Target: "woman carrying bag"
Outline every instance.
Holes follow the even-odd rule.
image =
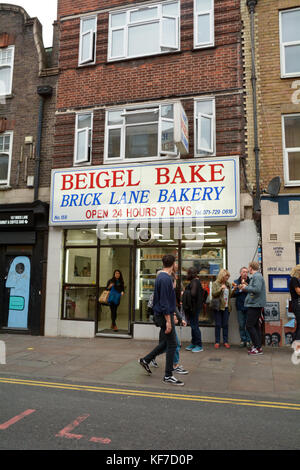
[[[299,264],[295,266],[295,267],[291,272],[291,278],[289,286],[292,301],[292,305],[293,313],[295,314],[296,322],[296,330],[294,336],[294,340],[300,340],[300,264]]]
[[[110,291],[108,298],[108,303],[110,307],[111,313],[111,320],[112,322],[111,327],[114,331],[118,331],[117,324],[116,326],[117,311],[121,298],[124,294],[124,282],[122,274],[120,270],[115,270],[112,278],[107,283],[106,289]]]
[[[183,306],[184,312],[188,319],[191,327],[191,344],[185,349],[193,352],[203,352],[201,332],[199,326],[199,316],[203,305],[204,291],[200,282],[196,268],[192,267],[188,269],[187,278],[190,282],[186,287],[185,291],[183,295]]]
[[[229,349],[230,347],[228,340],[228,326],[230,311],[231,311],[230,298],[232,296],[232,292],[230,284],[228,281],[230,274],[227,270],[221,269],[218,275],[216,280],[212,286],[212,294],[211,307],[214,311],[215,321],[215,347],[217,350],[220,346],[220,340],[221,328],[223,333],[223,341],[225,348]]]

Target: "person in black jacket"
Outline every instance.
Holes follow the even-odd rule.
[[[295,315],[296,321],[296,330],[294,334],[294,340],[300,340],[300,264],[297,264],[291,273],[291,278],[289,286],[292,302],[293,307],[293,311]]]
[[[198,273],[195,267],[190,267],[187,273],[187,278],[190,282],[186,288],[186,293],[185,291],[184,297],[190,299],[186,302],[184,302],[185,313],[189,319],[190,324],[191,328],[191,336],[192,334],[191,344],[185,349],[193,352],[203,352],[201,332],[199,326],[199,315],[203,306],[204,292],[200,281],[198,277]]]
[[[239,288],[240,285],[245,284],[249,285],[250,279],[248,276],[248,268],[242,267],[240,270],[240,277],[234,281],[232,285],[233,287],[234,296],[236,299],[236,307],[238,318],[240,338],[240,347],[251,347],[251,338],[246,328],[247,312],[247,307],[244,306],[247,293]]]

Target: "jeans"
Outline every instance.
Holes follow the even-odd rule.
[[[261,311],[261,307],[249,307],[247,311],[247,316],[246,327],[250,335],[253,344],[255,348],[261,348],[262,344],[261,333],[261,328],[259,320],[260,319]]]
[[[170,315],[172,328],[171,332],[168,334],[165,333],[166,325],[166,321],[164,316],[157,316],[157,325],[160,325],[159,343],[149,354],[144,357],[144,359],[148,364],[157,356],[161,354],[166,350],[166,357],[165,376],[168,377],[173,375],[173,369],[175,352],[177,347],[176,333],[174,319],[173,315]]]
[[[192,337],[191,342],[194,346],[197,346],[202,347],[202,339],[201,332],[199,326],[199,316],[200,312],[198,312],[198,313],[190,315],[189,320],[191,329],[191,333]]]
[[[116,325],[117,311],[118,305],[117,305],[113,303],[112,303],[110,304],[109,304],[111,312],[111,317],[112,325],[114,326]]]
[[[239,310],[237,311],[238,317],[239,329],[241,342],[247,343],[245,342],[250,342],[251,340],[250,336],[246,328],[247,312],[248,311],[243,311]]]
[[[228,308],[225,308],[225,310],[214,311],[215,321],[215,342],[219,344],[220,342],[220,338],[221,328],[223,331],[223,342],[226,343],[228,342],[228,330],[229,312]]]

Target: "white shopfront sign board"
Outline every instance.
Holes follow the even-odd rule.
[[[155,219],[160,220],[180,220],[202,219],[212,221],[228,221],[239,220],[240,212],[239,163],[238,157],[226,157],[192,160],[180,160],[164,162],[113,166],[105,165],[94,167],[89,167],[52,170],[50,221],[51,226],[60,226],[96,224],[100,221],[115,221]]]

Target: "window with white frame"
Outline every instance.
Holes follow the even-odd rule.
[[[195,145],[195,153],[201,155],[211,155],[215,154],[215,99],[202,99],[195,101]]]
[[[300,114],[284,115],[283,118],[283,140],[284,162],[285,184],[288,185],[300,185]]]
[[[12,150],[12,146],[13,134],[12,132],[6,132],[1,134],[0,135],[0,186],[7,186],[9,185]]]
[[[214,45],[214,0],[194,0],[194,47],[197,48],[212,46]]]
[[[14,46],[8,46],[10,47],[0,49],[0,96],[6,95],[10,95],[12,92],[13,67],[14,61]]]
[[[280,38],[281,60],[281,76],[284,77],[300,76],[300,8],[280,12]]]
[[[123,160],[152,160],[161,158],[166,156],[177,157],[178,153],[174,141],[174,106],[171,102],[142,108],[128,108],[116,110],[108,110],[106,116],[106,137],[105,160],[107,162]]]
[[[97,16],[92,16],[94,17],[81,18],[80,27],[80,34],[79,57],[79,65],[86,65],[95,63],[96,49],[96,42],[97,20]]]
[[[75,144],[74,164],[80,164],[87,163],[85,164],[91,163],[92,151],[92,137],[93,117],[93,113],[79,113],[76,117]]]
[[[143,56],[174,51],[179,50],[179,27],[180,5],[179,1],[175,2],[174,1],[149,6],[111,13],[109,20],[109,50],[108,59],[111,60]]]

